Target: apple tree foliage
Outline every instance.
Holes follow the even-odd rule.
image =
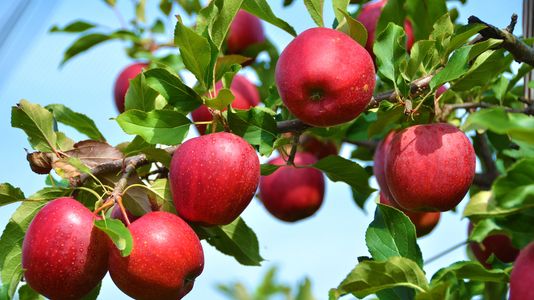
[[[534,68],[525,62],[513,67],[514,56],[503,47],[504,40],[496,38],[475,38],[487,24],[476,23],[465,25],[455,10],[448,11],[445,0],[389,0],[378,22],[374,52],[376,57],[378,82],[372,105],[354,121],[330,128],[309,128],[298,123],[284,106],[274,84],[274,69],[279,54],[274,41],[267,40],[239,55],[225,55],[225,41],[231,22],[239,10],[243,9],[293,36],[298,35],[288,20],[282,20],[274,14],[267,0],[213,0],[204,8],[198,0],[163,0],[158,3],[162,16],[151,23],[145,17],[145,0],[135,1],[135,17],[125,28],[114,30],[88,21],[76,21],[63,27],[53,26],[51,32],[76,34],[77,38],[64,53],[63,64],[95,46],[114,40],[123,41],[130,58],[151,61],[151,67],[132,80],[125,101],[126,111],[114,118],[124,132],[132,136],[130,141],[112,147],[90,118],[61,104],[51,104],[43,107],[23,99],[12,108],[11,125],[24,131],[34,152],[27,155],[33,172],[46,175],[42,189],[30,196],[8,183],[0,184],[0,205],[21,202],[0,237],[0,299],[11,299],[17,291],[20,299],[35,299],[39,297],[29,286],[22,284],[21,247],[24,234],[34,215],[49,201],[62,196],[73,196],[92,210],[100,208],[120,178],[120,168],[106,173],[105,166],[120,166],[123,161],[142,158],[146,163],[140,165],[128,180],[123,203],[136,216],[154,209],[174,212],[168,179],[153,170],[168,169],[173,148],[182,143],[193,123],[186,115],[202,104],[221,112],[216,130],[228,130],[244,138],[264,157],[292,142],[282,133],[303,130],[326,139],[358,145],[349,157],[329,156],[311,166],[323,172],[330,180],[343,182],[352,190],[355,204],[361,209],[375,191],[368,183],[372,174],[373,145],[391,130],[434,121],[449,122],[459,127],[472,138],[482,168],[470,189],[468,204],[462,214],[476,224],[469,238],[470,242],[480,242],[491,233],[499,232],[508,234],[517,248],[523,247],[534,239],[530,226],[534,221],[534,99],[523,98],[523,77]],[[379,205],[365,236],[370,256],[362,257],[342,282],[328,293],[331,300],[351,294],[359,298],[374,294],[380,299],[467,299],[478,296],[494,299],[505,297],[512,265],[490,258],[493,268],[488,270],[477,261],[460,261],[444,267],[435,274],[427,274],[413,225],[408,217],[395,208]],[[242,218],[228,225],[212,227],[193,226],[198,235],[224,254],[232,256],[243,265],[260,265],[263,260],[257,238]],[[318,26],[332,27],[345,32],[361,44],[365,44],[368,32],[355,18],[361,6],[349,4],[350,0],[332,0],[332,7],[325,8],[322,0],[304,0],[309,15]],[[263,54],[249,65],[259,77],[262,106],[244,110],[229,108],[233,98],[230,90],[213,97],[214,83],[221,80],[226,88],[245,62],[259,54]],[[116,220],[96,221],[96,226],[106,232],[125,256],[132,250],[132,239],[126,227]],[[165,35],[167,22],[177,7],[195,21],[195,26],[187,26],[178,15],[172,39]],[[406,17],[412,22],[416,42],[409,53],[405,48],[406,35],[402,26]],[[70,126],[88,137],[86,141],[74,141],[61,131],[61,126]],[[198,80],[194,86],[186,85],[180,75],[188,71]],[[323,20],[323,9],[333,9],[336,20]],[[434,98],[435,91],[442,85],[450,87],[440,98]],[[275,172],[276,166],[262,165],[262,175]],[[85,298],[96,299],[98,289]],[[116,1],[106,0],[107,5],[114,7]],[[228,294],[232,288],[222,287]],[[52,169],[58,176],[49,175]],[[534,89],[534,81],[527,85]]]

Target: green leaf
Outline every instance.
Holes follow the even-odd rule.
[[[369,125],[367,132],[369,137],[374,137],[380,135],[384,135],[392,129],[397,127],[399,122],[404,116],[404,107],[400,105],[396,105],[392,107],[387,101],[381,101],[379,109],[376,115],[377,119]]]
[[[267,164],[261,164],[260,166],[261,176],[267,176],[273,173],[281,167],[282,166],[276,165],[274,165],[266,163]]]
[[[257,238],[255,234],[240,217],[229,224],[221,226],[209,227],[194,226],[195,230],[201,239],[206,239],[208,243],[224,254],[232,256],[240,263],[244,265],[256,266],[260,266],[263,259],[260,255],[259,250],[259,246]]]
[[[244,0],[215,0],[214,2],[218,9],[218,13],[216,18],[213,21],[211,28],[211,37],[217,49],[221,49],[221,47],[228,33],[231,24],[242,4]]]
[[[25,197],[22,191],[20,188],[16,188],[11,185],[12,184],[7,183],[4,183],[0,184],[0,206],[6,205],[12,203],[20,201],[24,201]]]
[[[90,293],[84,296],[81,300],[97,300],[98,296],[100,292],[102,283],[100,282]]]
[[[499,177],[494,183],[492,187],[492,190],[496,204],[500,207],[505,208],[513,208],[528,205],[532,206],[534,203],[534,158],[526,158],[517,162],[508,169],[506,174]]]
[[[186,26],[180,21],[178,21],[175,28],[174,35],[174,43],[179,49],[183,62],[188,70],[194,74],[203,88],[208,89],[211,85],[213,81],[213,72],[216,59],[218,53],[217,49],[213,49],[208,39],[198,34],[194,31]]]
[[[414,43],[410,52],[410,58],[404,72],[412,82],[416,78],[421,76],[418,74],[427,75],[432,71],[438,66],[440,62],[439,55],[436,48],[436,42],[429,40],[421,40]]]
[[[234,100],[235,98],[230,89],[225,88],[218,91],[216,98],[213,99],[209,99],[205,101],[206,106],[210,107],[217,110],[223,110],[227,108]]]
[[[115,245],[120,252],[123,257],[129,256],[133,248],[133,239],[131,234],[128,228],[120,220],[108,218],[101,220],[94,220],[94,226],[106,233],[111,240]]]
[[[235,72],[235,70],[233,69],[236,64],[240,65],[250,60],[250,58],[244,56],[238,55],[224,55],[226,56],[218,57],[217,60],[215,68],[215,81],[219,81],[226,73],[231,72]]]
[[[344,21],[340,23],[340,26],[338,26],[338,30],[342,31],[351,37],[363,47],[365,47],[368,37],[368,33],[364,25],[350,15],[344,11],[341,12],[344,17]]]
[[[67,188],[59,187],[45,187],[28,197],[28,200],[35,201],[49,201],[62,197],[69,196],[71,192],[71,189]]]
[[[469,68],[468,63],[469,53],[472,46],[464,46],[455,51],[452,55],[445,67],[433,77],[430,83],[430,88],[433,90],[447,82],[460,78]]]
[[[417,242],[415,227],[410,220],[404,213],[397,209],[386,205],[378,204],[373,222],[369,226],[366,233],[366,242],[370,252],[375,260],[380,261],[386,260],[392,257],[399,256],[408,258],[415,262],[421,267],[423,266],[423,261],[421,252]]]
[[[505,270],[496,269],[490,270],[487,269],[478,262],[470,261],[459,261],[445,268],[443,268],[436,272],[432,278],[431,283],[433,285],[444,279],[447,275],[451,274],[458,279],[465,280],[481,281],[486,282],[509,282],[509,276]]]
[[[103,0],[105,3],[112,7],[114,7],[116,4],[116,0]]]
[[[156,98],[158,97],[159,93],[148,85],[145,75],[141,73],[134,78],[130,81],[129,87],[126,93],[125,98],[125,110],[129,110],[134,109],[143,111],[148,112],[155,109],[156,103]]]
[[[454,24],[453,24],[449,14],[447,13],[442,16],[437,20],[433,26],[433,30],[430,36],[431,39],[437,41],[436,46],[442,56],[446,59],[451,52],[447,52],[446,55],[443,53],[448,47],[449,41],[450,43],[450,38],[453,33],[454,29]]]
[[[447,47],[446,55],[451,53],[462,45],[464,45],[470,38],[478,33],[478,32],[487,26],[483,24],[470,24],[459,27],[451,38],[449,43]]]
[[[116,119],[119,125],[126,133],[140,136],[145,139],[148,143],[155,144],[176,145],[181,143],[187,135],[191,122],[187,117],[177,111],[165,110],[154,110],[147,113],[139,110],[128,110],[117,117]]]
[[[263,108],[255,107],[246,111],[230,109],[227,113],[229,125],[232,132],[242,137],[253,145],[259,146],[259,152],[263,155],[267,156],[271,154],[273,150],[273,146],[274,142],[277,138],[278,132],[275,121],[272,115]]]
[[[145,12],[146,0],[138,0],[136,6],[136,17],[137,21],[144,22],[146,21],[145,14]]]
[[[299,286],[298,292],[295,298],[295,300],[317,300],[315,299],[317,298],[313,297],[312,290],[311,281],[307,278],[304,279],[304,280]]]
[[[346,183],[359,192],[374,191],[368,184],[369,174],[357,163],[336,155],[323,158],[311,166],[324,172],[329,179],[335,182],[340,181]]]
[[[399,26],[403,26],[406,18],[406,12],[404,8],[405,0],[388,0],[386,4],[382,9],[375,31],[375,38],[385,30],[389,26],[395,24]]]
[[[53,26],[50,30],[50,32],[59,32],[78,33],[83,32],[93,28],[97,26],[95,24],[84,21],[78,20],[80,21],[75,21],[69,24],[62,28],[60,28],[57,26]]]
[[[7,288],[7,293],[10,299],[12,298],[19,283],[23,275],[23,271],[21,263],[22,255],[22,244],[25,233],[31,221],[35,215],[46,203],[42,201],[24,201],[17,209],[11,217],[0,238],[0,277],[1,281]]]
[[[166,69],[160,68],[155,68],[144,72],[148,85],[152,88],[157,91],[166,99],[168,103],[176,108],[181,113],[186,114],[199,107],[202,102],[201,97],[192,89],[183,83],[179,77]]]
[[[534,145],[534,118],[520,113],[508,113],[502,108],[489,108],[487,109],[483,109],[469,115],[469,116],[462,127],[462,130],[467,131],[477,129],[486,129],[499,134],[508,134],[513,139]]]
[[[19,296],[19,300],[44,300],[45,298],[31,288],[28,284],[25,284],[21,286],[18,291]]]
[[[54,129],[54,122],[53,115],[49,111],[37,104],[33,104],[26,100],[22,100],[16,106],[12,107],[11,120],[11,126],[13,127],[22,129],[28,137],[29,142],[34,149],[43,152],[54,152],[56,147],[56,142],[57,138]]]
[[[293,27],[292,27],[286,22],[280,18],[276,17],[266,0],[244,0],[243,3],[242,8],[251,13],[271,24],[278,27],[283,30],[296,37],[296,32]]]
[[[83,36],[78,39],[65,51],[63,59],[59,65],[64,65],[67,61],[71,59],[77,55],[82,53],[95,46],[110,39],[109,35],[98,33],[88,34]]]
[[[170,184],[168,179],[158,179],[153,182],[151,186],[151,190],[156,199],[159,209],[168,212],[176,214],[176,210],[174,206],[173,199],[170,188]]]
[[[405,8],[413,27],[414,36],[416,40],[425,39],[429,37],[431,29],[435,22],[447,12],[446,0],[406,0]]]
[[[423,293],[428,290],[428,283],[424,273],[416,262],[403,257],[392,257],[385,261],[364,261],[358,264],[341,283],[334,293],[335,297],[329,299],[336,299],[340,296],[351,293],[357,297],[362,298],[366,296],[377,292],[395,287],[407,287]]]
[[[390,23],[383,32],[378,35],[373,47],[373,51],[376,56],[376,59],[378,67],[378,74],[384,79],[391,81],[394,85],[396,89],[405,89],[404,85],[401,85],[401,81],[402,77],[399,69],[402,61],[405,60],[406,54],[404,47],[405,43],[405,36],[403,28],[397,25]]]
[[[471,89],[476,86],[486,86],[494,80],[500,74],[507,70],[513,61],[513,57],[511,55],[505,56],[505,49],[501,49],[497,50],[490,50],[484,52],[476,58],[467,72],[451,86],[456,91],[466,91]],[[508,86],[506,84],[503,90]],[[499,45],[502,41],[498,41]]]
[[[315,23],[320,27],[324,27],[323,14],[324,0],[304,0],[304,3],[310,15]]]
[[[346,12],[347,10],[347,8],[350,2],[350,0],[332,0],[332,5],[333,11],[338,22],[339,23],[341,23],[343,21],[345,17],[343,13],[341,12]]]
[[[85,115],[77,112],[73,111],[67,107],[61,104],[51,104],[44,107],[51,111],[55,119],[59,122],[72,127],[81,133],[85,135],[94,140],[101,141],[106,141],[102,134],[95,125],[94,121]]]

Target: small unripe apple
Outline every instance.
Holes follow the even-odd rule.
[[[487,237],[482,241],[482,244],[475,243],[471,243],[470,247],[474,255],[480,263],[489,269],[491,265],[487,263],[488,258],[493,254],[498,259],[502,262],[507,263],[513,262],[519,254],[519,250],[512,245],[512,241],[507,235],[503,234],[495,234]],[[473,228],[473,224],[469,223],[468,228],[468,235],[470,234]]]
[[[118,204],[115,204],[112,209],[110,216],[111,218],[120,220],[123,224],[127,225],[126,219],[125,219],[123,214],[122,213]],[[130,211],[125,208],[125,211],[129,221],[131,223],[138,219],[139,217],[133,215]]]
[[[386,166],[385,170],[386,182],[393,199],[402,207],[409,210],[426,211],[446,211],[455,207],[463,198],[467,192],[474,178],[475,172],[475,153],[472,145],[466,135],[455,127],[446,123],[436,123],[424,125],[416,125],[405,129],[395,135],[390,144],[389,151],[386,158]]]
[[[313,28],[305,31],[296,37],[282,52],[276,66],[275,77],[278,90],[282,100],[290,112],[305,123],[318,127],[325,127],[337,125],[354,119],[365,109],[372,97],[375,84],[375,71],[373,62],[368,52],[348,35],[332,29],[324,28]]]
[[[149,64],[143,63],[134,63],[122,70],[117,79],[114,86],[114,95],[115,103],[117,108],[120,113],[124,112],[125,108],[125,96],[127,91],[129,87],[130,80],[137,76],[142,70],[147,68]]]
[[[421,237],[426,235],[432,231],[436,226],[440,219],[441,212],[423,212],[411,211],[404,209],[390,199],[381,191],[380,194],[380,203],[391,206],[400,210],[408,217],[415,226],[416,232],[417,237]]]
[[[96,217],[93,213],[79,202],[72,198],[65,197],[56,199],[50,202],[37,213],[31,223],[25,235],[22,248],[22,265],[26,282],[37,292],[51,299],[80,299],[97,286],[107,272],[108,266],[108,237],[93,225]]]
[[[365,47],[374,58],[373,49],[374,42],[376,37],[376,28],[381,14],[384,7],[387,3],[387,0],[383,0],[379,1],[373,2],[368,3],[363,6],[359,15],[357,19],[364,25],[367,30],[368,34],[367,42]],[[404,28],[406,35],[407,39],[406,44],[406,49],[410,51],[414,43],[415,39],[413,34],[413,30],[411,22],[407,18],[404,22]]]
[[[534,268],[534,242],[532,242],[521,250],[517,258],[514,263],[510,278],[510,296],[509,300],[521,300],[534,299],[534,272],[532,271]]]
[[[324,139],[319,139],[311,135],[306,134],[301,136],[299,142],[303,152],[309,153],[315,156],[319,160],[328,156],[333,155],[337,155],[339,151],[338,146],[333,142],[329,140]]]
[[[207,225],[221,225],[230,223],[238,217],[250,202],[258,186],[260,174],[260,163],[254,148],[242,138],[234,134],[223,132],[219,132],[190,139],[181,145],[174,154],[171,163],[169,176],[172,195],[178,215],[187,221]]]
[[[151,212],[142,216],[128,227],[132,235],[133,241],[133,246],[131,254],[124,258],[114,245],[110,244],[109,268],[111,277],[115,284],[125,293],[134,299],[150,299],[173,300],[180,299],[191,290],[195,279],[203,272],[204,260],[203,251],[198,237],[188,224],[177,216],[166,212]]]
[[[394,202],[395,202],[390,192],[386,182],[385,171],[385,164],[387,155],[389,151],[390,144],[396,132],[392,131],[385,136],[383,140],[379,142],[375,151],[373,159],[374,163],[373,167],[373,171],[381,192],[381,194],[384,194],[386,198]]]
[[[263,27],[260,19],[257,17],[241,9],[236,15],[230,26],[227,41],[227,48],[229,53],[241,53],[249,47],[253,45],[261,43],[265,41],[265,37]]]
[[[320,207],[323,201],[325,187],[323,175],[319,170],[312,168],[297,168],[293,166],[287,166],[282,157],[278,157],[269,161],[270,164],[283,166],[268,176],[262,176],[260,182],[260,198],[267,210],[278,219],[289,222],[294,222],[308,217],[314,214]],[[303,166],[315,163],[317,160],[314,156],[308,153],[296,153],[294,160],[296,166]]]

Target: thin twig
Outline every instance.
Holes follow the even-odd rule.
[[[292,147],[287,161],[287,165],[294,165],[294,160],[297,150],[298,147],[301,134],[300,132],[297,132],[293,134]]]
[[[378,144],[378,141],[372,140],[366,140],[354,141],[346,139],[343,142],[355,145],[359,147],[367,148],[368,150],[373,151],[375,150]]]
[[[462,241],[462,242],[452,246],[451,247],[424,261],[425,266],[426,265],[433,262],[434,261],[451,252],[467,244],[467,241]]]

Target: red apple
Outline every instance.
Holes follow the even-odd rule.
[[[474,255],[480,263],[489,269],[492,266],[486,262],[492,254],[496,256],[496,258],[505,263],[509,263],[514,261],[519,254],[519,250],[512,245],[512,241],[507,235],[503,234],[495,234],[487,237],[482,241],[482,245],[475,243],[471,243],[470,247]],[[468,234],[469,236],[473,228],[473,224],[469,223],[468,230]]]
[[[261,100],[259,92],[257,86],[244,76],[240,75],[237,75],[233,78],[231,86],[231,90],[239,93],[249,102],[251,106],[255,106],[259,105]],[[217,84],[217,88],[221,88],[223,83],[219,82]]]
[[[165,212],[149,212],[131,224],[129,228],[133,238],[133,248],[131,254],[126,257],[122,257],[118,249],[111,244],[109,260],[110,275],[115,284],[125,293],[134,299],[150,299],[173,300],[180,299],[191,290],[196,277],[202,273],[204,264],[204,257],[202,248],[198,237],[188,224],[175,215]]]
[[[115,103],[117,108],[120,113],[124,112],[125,108],[125,96],[128,89],[130,80],[137,76],[142,70],[147,68],[149,64],[143,63],[134,63],[122,70],[117,79],[114,86],[114,95]]]
[[[395,135],[391,143],[386,159],[386,166],[385,170],[386,182],[393,199],[402,207],[409,210],[430,211],[446,211],[455,207],[463,198],[467,192],[473,180],[475,172],[475,153],[472,145],[466,135],[455,127],[446,123],[435,123],[437,124],[418,125],[407,128]]]
[[[297,168],[285,165],[286,163],[280,156],[269,161],[270,164],[283,166],[273,173],[267,176],[262,176],[260,182],[260,198],[267,210],[278,219],[289,222],[294,222],[308,217],[314,214],[320,207],[323,201],[325,186],[323,175],[319,170],[312,168]],[[297,166],[303,166],[315,163],[317,160],[314,156],[308,153],[297,153],[295,157],[294,161]]]
[[[111,218],[120,220],[123,224],[127,225],[127,223],[122,213],[118,204],[115,204],[112,209],[110,216]],[[138,219],[140,217],[135,216],[129,211],[126,209],[125,208],[128,219],[130,222],[131,223]]]
[[[383,7],[387,4],[387,0],[379,1],[368,3],[363,6],[359,15],[357,19],[365,26],[368,32],[368,37],[367,42],[365,47],[374,58],[373,49],[374,42],[376,34],[376,29]],[[404,23],[404,27],[407,37],[406,48],[409,52],[414,43],[414,38],[412,24],[407,18]]]
[[[305,31],[296,37],[282,52],[276,66],[275,77],[279,93],[284,103],[293,115],[308,124],[319,127],[327,127],[347,122],[354,119],[366,108],[372,97],[375,84],[375,72],[373,62],[368,52],[349,36],[336,30],[325,28],[313,28]]]
[[[219,132],[191,139],[182,144],[174,154],[171,163],[169,176],[174,203],[179,216],[188,221],[205,225],[221,225],[230,223],[238,217],[250,202],[258,185],[260,174],[260,163],[254,148],[242,138],[234,134],[223,132]]]
[[[333,155],[337,155],[339,151],[338,147],[333,141],[320,139],[311,135],[306,134],[301,136],[299,142],[303,152],[309,153],[315,156],[319,160],[328,156]]]
[[[397,204],[389,198],[381,191],[380,194],[380,203],[394,207],[402,211],[411,221],[414,225],[416,230],[417,237],[421,237],[426,235],[432,231],[440,220],[441,212],[421,212],[411,211],[404,209]]]
[[[96,228],[93,224],[96,217],[91,211],[73,198],[64,197],[53,200],[38,212],[32,221],[25,235],[22,248],[22,265],[26,282],[36,291],[48,298],[55,299],[80,299],[98,285],[108,270],[108,238],[104,233]]]
[[[510,296],[509,300],[527,300],[534,299],[534,272],[532,272],[534,265],[534,242],[532,242],[520,251],[519,255],[515,261],[510,278]]]
[[[389,151],[390,144],[396,132],[392,131],[387,134],[383,140],[379,142],[375,151],[374,156],[374,162],[373,171],[381,192],[381,194],[384,194],[386,198],[391,200],[395,202],[394,198],[392,197],[386,182],[385,171],[385,165],[387,154]]]
[[[261,43],[265,41],[263,26],[259,18],[241,9],[236,15],[230,26],[227,41],[227,48],[229,53],[241,53],[249,47],[255,44]]]

